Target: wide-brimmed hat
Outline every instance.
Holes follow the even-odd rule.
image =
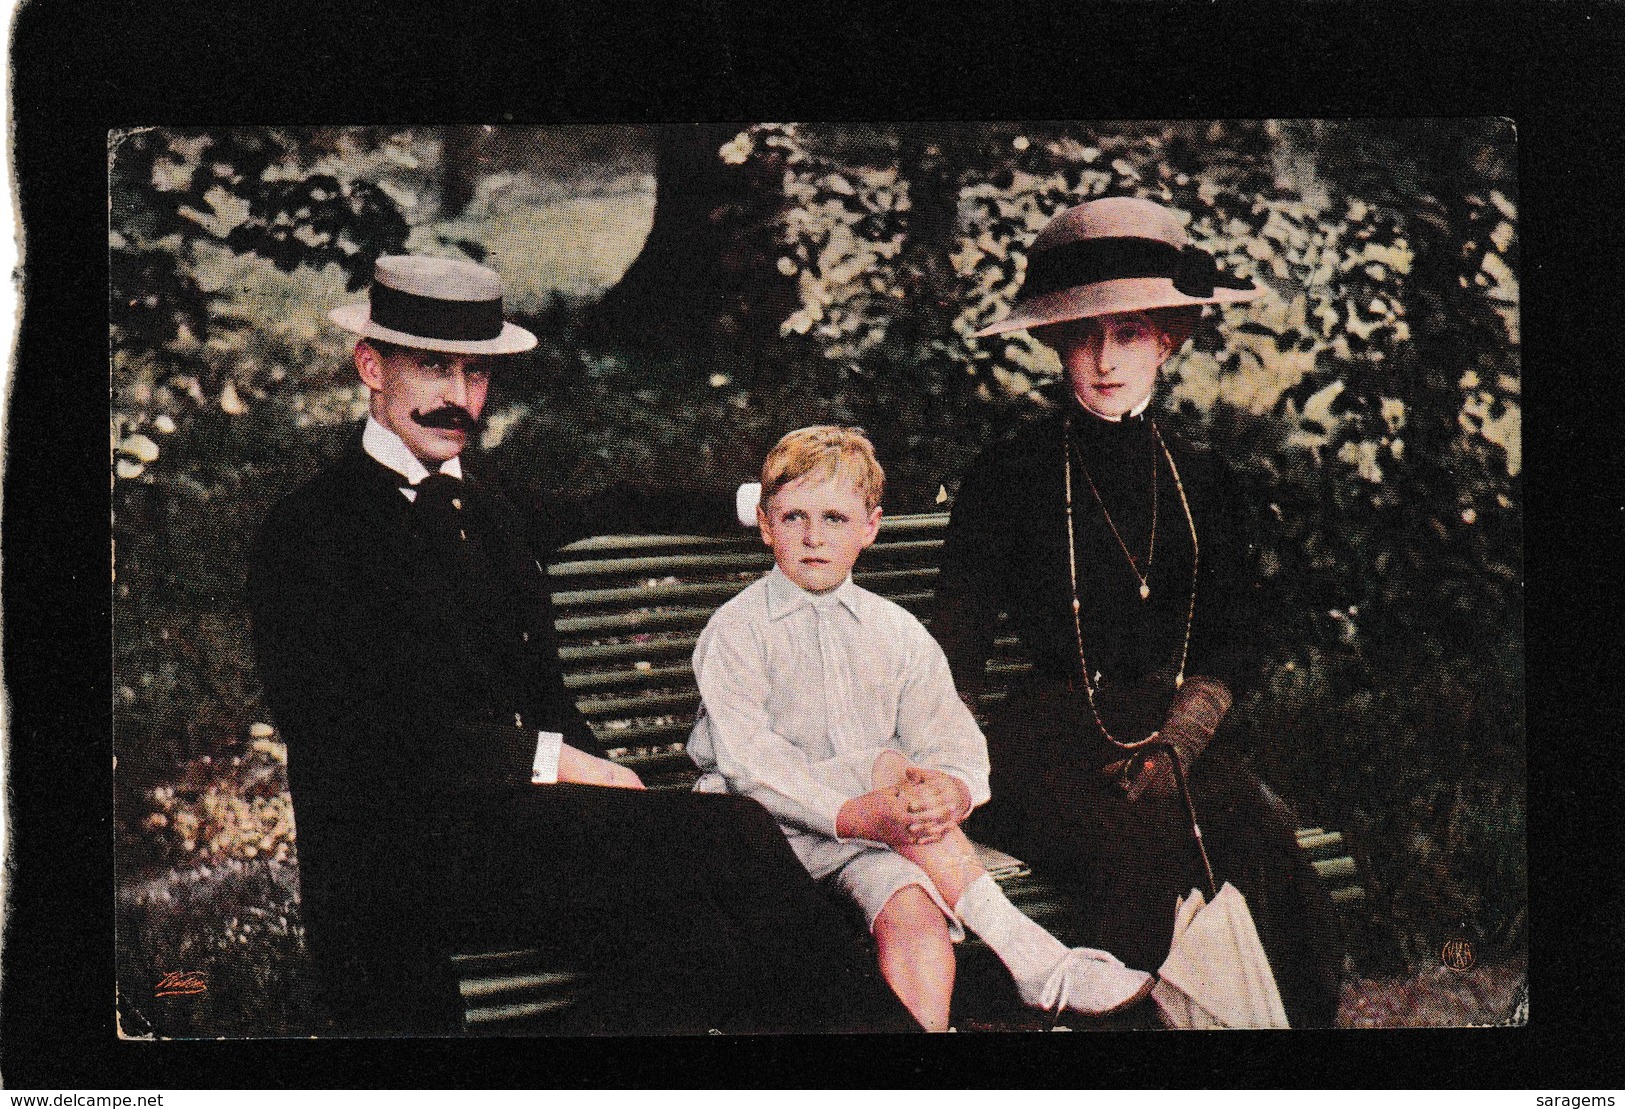
[[[503,319],[503,286],[500,276],[491,269],[466,260],[413,255],[379,256],[374,267],[374,278],[368,301],[337,307],[328,316],[341,327],[356,334],[410,348],[461,354],[513,354],[531,349],[538,343],[533,333]]]
[[[1144,199],[1121,197],[1090,201],[1058,213],[1028,247],[1025,279],[1009,316],[974,333],[975,337],[1116,313],[1250,300],[1262,292],[1251,281],[1222,272],[1212,255],[1190,244],[1180,213]]]

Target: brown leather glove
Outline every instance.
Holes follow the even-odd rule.
[[[1231,692],[1223,682],[1207,677],[1191,677],[1186,680],[1176,693],[1161,731],[1161,738],[1172,745],[1179,756],[1182,767],[1188,771],[1210,743],[1216,730],[1232,706],[1233,700]]]
[[[1233,696],[1223,682],[1205,677],[1187,678],[1176,693],[1160,733],[1160,738],[1174,747],[1182,767],[1187,773],[1210,743],[1217,728],[1233,704]],[[1158,800],[1171,797],[1178,786],[1166,750],[1159,750],[1130,761],[1124,769],[1124,786],[1129,800],[1134,801],[1147,794]]]

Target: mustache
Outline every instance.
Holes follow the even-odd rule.
[[[453,404],[447,404],[426,413],[414,410],[411,414],[412,420],[419,425],[426,428],[462,431],[471,434],[483,431],[487,423],[484,417],[476,417],[463,407]]]

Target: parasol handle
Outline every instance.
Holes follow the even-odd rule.
[[[1172,762],[1174,775],[1188,815],[1190,820],[1195,842],[1203,864],[1208,883],[1210,898],[1216,898],[1218,893],[1212,867],[1206,850],[1202,832],[1197,818],[1184,768],[1178,754],[1173,745],[1159,739],[1148,745],[1164,749]]]

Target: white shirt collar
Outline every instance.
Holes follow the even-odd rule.
[[[369,415],[363,432],[362,445],[366,453],[382,465],[395,472],[412,485],[420,484],[431,472],[410,450],[399,436]],[[459,457],[454,456],[440,465],[438,472],[460,479],[462,474]]]
[[[779,567],[775,566],[766,576],[766,589],[770,619],[776,620],[805,606],[815,608],[837,603],[848,609],[861,623],[863,619],[863,593],[855,584],[850,574],[842,583],[829,593],[815,594],[804,589],[791,580]]]
[[[1125,415],[1135,417],[1142,415],[1148,408],[1155,394],[1155,387],[1141,402],[1127,413],[1114,416],[1102,414],[1089,407],[1074,391],[1072,395],[1076,402],[1093,416],[1104,421],[1114,423],[1121,422]]]

